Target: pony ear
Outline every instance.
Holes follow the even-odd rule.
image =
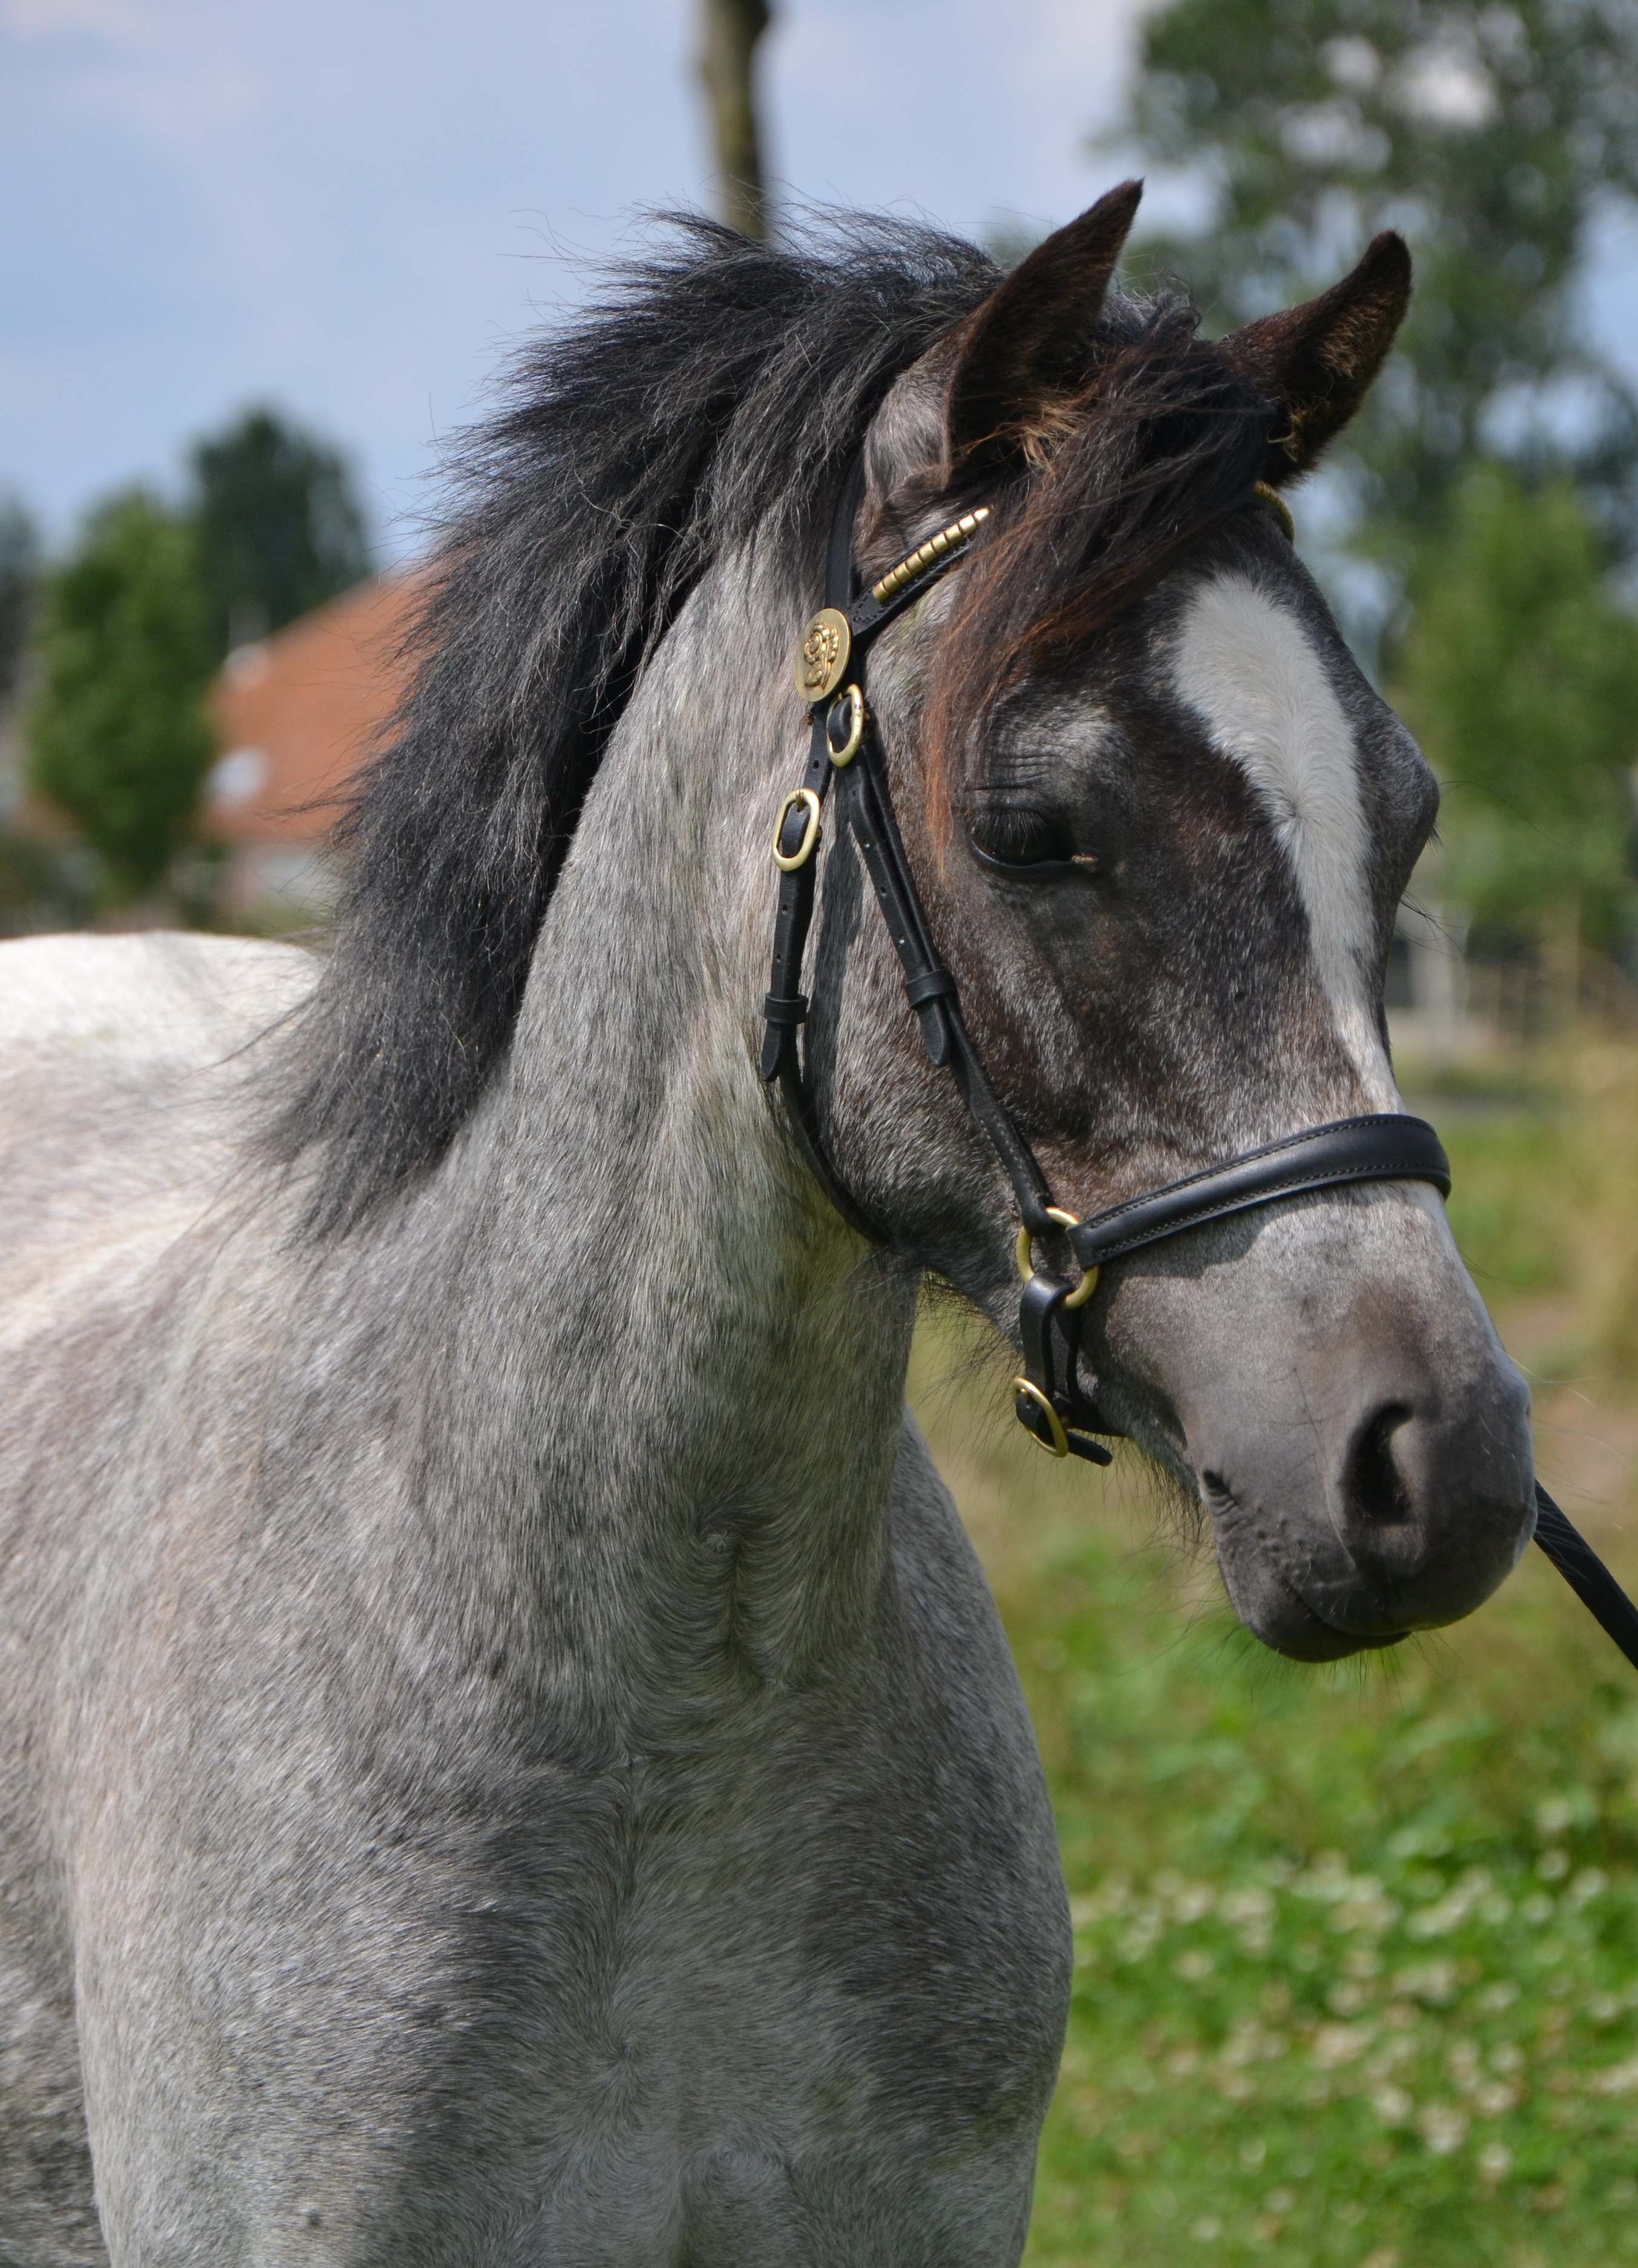
[[[1141,199],[1142,182],[1128,180],[1034,248],[966,320],[953,341],[956,357],[946,394],[945,423],[948,469],[952,474],[992,469],[1013,456],[1054,402],[1073,391],[1084,376],[1089,340]]]
[[[1217,342],[1220,353],[1283,413],[1267,448],[1260,477],[1276,486],[1310,470],[1329,442],[1353,418],[1391,348],[1409,302],[1412,270],[1409,251],[1399,234],[1385,231],[1374,239],[1354,270],[1324,294],[1301,306],[1254,321]]]

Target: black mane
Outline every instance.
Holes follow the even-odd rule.
[[[637,671],[712,558],[763,525],[776,540],[796,542],[827,516],[848,462],[892,380],[995,284],[999,271],[972,246],[921,227],[878,220],[849,221],[820,249],[768,248],[695,217],[670,220],[679,242],[618,272],[605,300],[518,355],[497,415],[454,453],[455,494],[415,631],[415,679],[338,833],[351,863],[331,961],[286,1039],[273,1147],[286,1164],[314,1152],[320,1168],[309,1219],[317,1231],[343,1226],[441,1153],[506,1049],[546,903],[587,788]]]

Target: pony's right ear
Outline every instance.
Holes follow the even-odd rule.
[[[950,342],[955,356],[945,401],[946,470],[951,479],[1004,469],[1032,433],[1050,424],[1053,408],[1076,389],[1085,376],[1091,335],[1138,207],[1142,183],[1128,180],[1034,248],[960,326]]]

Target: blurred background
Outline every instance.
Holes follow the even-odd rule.
[[[512,343],[577,303],[661,207],[708,205],[753,232],[819,231],[836,205],[925,214],[1012,257],[1131,171],[1150,184],[1128,278],[1191,289],[1214,332],[1328,285],[1385,225],[1407,233],[1418,267],[1414,313],[1367,415],[1295,503],[1300,542],[1364,666],[1410,721],[1444,784],[1442,827],[1402,909],[1390,975],[1390,1020],[1407,1103],[1437,1118],[1458,1170],[1451,1219],[1510,1351],[1532,1379],[1542,1476],[1633,1587],[1638,1408],[1638,6],[1634,0],[717,0],[289,2],[275,11],[178,0],[0,0],[0,932],[174,924],[317,936],[343,878],[324,837],[348,776],[396,692],[395,636],[414,600],[442,444],[475,414]],[[990,1353],[937,1308],[919,1335],[913,1394],[990,1571],[1035,1713],[1059,1816],[1078,1938],[1071,2037],[1044,2148],[1031,2261],[1596,2268],[1638,2254],[1638,1684],[1536,1555],[1473,1623],[1359,1668],[1299,1672],[1256,1650],[1227,1617],[1210,1566],[1133,1466],[1063,1478],[1005,1420]]]

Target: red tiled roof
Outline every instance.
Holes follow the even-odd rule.
[[[411,573],[370,581],[275,634],[229,657],[211,692],[223,755],[206,783],[202,830],[229,843],[298,846],[320,843],[337,817],[344,785],[395,706],[408,674],[399,649],[421,594],[421,577]]]

